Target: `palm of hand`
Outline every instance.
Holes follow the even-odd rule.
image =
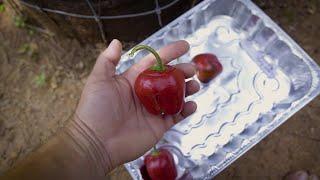
[[[186,103],[183,112],[175,117],[169,116],[164,119],[159,116],[152,115],[146,111],[135,94],[133,88],[134,82],[139,73],[152,64],[152,57],[148,56],[137,64],[130,68],[124,73],[120,75],[115,75],[115,67],[120,58],[121,44],[114,44],[112,52],[110,47],[99,57],[95,66],[86,84],[80,100],[76,115],[81,120],[93,130],[100,139],[110,154],[114,166],[134,159],[140,156],[144,153],[160,140],[164,133],[178,121],[191,114],[195,109],[194,103],[190,102]],[[173,53],[167,53],[168,61],[173,59],[183,54],[188,49],[186,43],[180,41],[170,46],[176,46],[177,51]],[[188,78],[194,74],[193,67],[189,64],[181,64],[180,66]],[[197,91],[199,87],[194,81],[190,81],[187,85],[187,94],[191,94]],[[168,47],[160,51],[164,52],[173,47]]]

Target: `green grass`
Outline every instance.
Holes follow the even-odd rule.
[[[0,13],[3,13],[5,10],[5,5],[0,3]]]
[[[23,44],[20,48],[19,46],[18,53],[23,54],[28,53],[31,49],[31,47],[29,43],[27,43]]]
[[[14,25],[19,28],[25,28],[26,26],[26,19],[23,17],[19,16],[15,16],[13,20],[14,21]]]
[[[44,72],[39,73],[41,74],[36,75],[36,78],[35,76],[34,82],[37,87],[41,87],[45,85],[46,83],[46,76]]]
[[[38,49],[38,45],[32,42],[30,43],[25,43],[21,45],[17,51],[20,55],[21,54],[28,56],[31,60],[38,60],[38,54],[39,56]]]

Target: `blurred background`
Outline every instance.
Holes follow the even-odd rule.
[[[72,116],[84,84],[97,56],[113,38],[119,38],[123,43],[126,51],[200,2],[192,0],[159,0],[155,1],[145,0],[92,0],[88,1],[68,0],[59,1],[41,0],[0,0],[0,130],[0,174],[12,166],[42,144],[69,120]],[[297,113],[284,124],[216,177],[216,179],[280,179],[290,171],[304,169],[320,175],[320,98],[318,97]],[[320,0],[254,0],[254,2],[285,30],[293,39],[297,41],[316,62],[320,65]],[[109,174],[109,179],[131,179],[124,167],[119,167]]]

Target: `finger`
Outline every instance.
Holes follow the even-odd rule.
[[[197,107],[196,103],[192,101],[191,101],[184,103],[184,107],[181,113],[175,116],[166,116],[165,119],[165,125],[167,130],[169,129],[177,123],[181,121],[196,111]]]
[[[109,61],[115,66],[117,65],[119,61],[121,56],[122,46],[121,42],[119,40],[115,39],[113,40],[112,40],[108,47],[105,51],[101,53],[99,59],[100,57],[102,61]]]
[[[167,63],[181,56],[186,53],[189,49],[189,43],[183,40],[181,40],[170,44],[164,47],[159,50],[159,54],[164,63]],[[129,81],[129,82],[133,83],[136,78],[141,72],[150,67],[156,62],[155,57],[151,54],[149,54],[131,67],[123,74]]]
[[[186,53],[189,49],[189,45],[187,41],[181,40],[175,42],[165,46],[158,51],[159,54],[164,64],[166,64],[175,59],[181,56]],[[144,70],[147,68],[152,66],[156,62],[155,58],[153,54],[149,54],[143,58],[137,63],[133,66],[136,66],[137,69],[141,69]]]
[[[196,111],[197,107],[197,104],[193,101],[188,101],[190,102],[186,102],[183,109],[181,113],[180,113],[183,118],[183,119],[189,116]],[[180,122],[182,120],[181,118]]]
[[[119,61],[121,56],[122,46],[120,41],[116,39],[115,39],[109,44],[108,48],[103,51],[99,56],[94,67],[92,72],[94,75],[101,76],[113,76],[115,73],[115,68]]]
[[[186,79],[189,78],[190,78],[195,75],[196,70],[194,65],[190,63],[183,63],[175,65],[175,67],[183,71]]]
[[[186,85],[186,96],[189,96],[194,94],[195,93],[199,91],[200,87],[199,83],[195,80],[191,80],[187,82]]]

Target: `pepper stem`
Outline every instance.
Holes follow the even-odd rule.
[[[135,52],[140,51],[138,50],[142,50],[144,49],[152,53],[156,58],[157,64],[152,67],[152,70],[160,71],[164,71],[165,69],[165,67],[159,55],[154,49],[149,46],[145,45],[138,45],[136,46],[135,46],[129,54],[129,56],[133,56]]]
[[[157,146],[154,146],[152,152],[151,151],[152,156],[157,156],[161,153],[160,152],[156,147]]]

